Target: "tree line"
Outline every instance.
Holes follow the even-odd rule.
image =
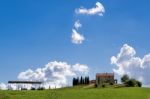
[[[89,76],[85,77],[80,76],[82,77],[78,78],[80,77],[74,78],[73,78],[72,82],[73,86],[78,85],[85,84],[89,84]]]

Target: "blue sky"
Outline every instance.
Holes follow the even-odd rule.
[[[149,39],[150,25],[149,0],[113,0],[62,0],[58,1],[54,0],[26,0],[22,1],[18,0],[4,0],[0,2],[0,78],[0,82],[6,82],[9,80],[13,80],[17,79],[18,74],[23,71],[29,68],[34,69],[41,67],[51,61],[63,61],[67,62],[71,64],[80,63],[88,65],[90,69],[90,73],[89,75],[93,78],[97,72],[112,72],[113,67],[110,63],[111,56],[116,55],[122,46],[122,45],[126,43],[132,46],[136,49],[138,56],[142,57],[146,54],[150,52]],[[92,16],[88,15],[79,15],[75,14],[75,9],[79,8],[82,6],[89,8],[93,7],[97,1],[102,3],[106,10],[102,18],[97,15]],[[80,31],[85,37],[85,41],[79,45],[71,43],[71,36],[72,28],[74,23],[78,18],[83,25]]]

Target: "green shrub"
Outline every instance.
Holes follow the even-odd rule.
[[[121,82],[124,83],[125,83],[129,80],[129,76],[127,75],[123,75],[121,78]]]
[[[139,81],[138,80],[137,85],[138,87],[142,87],[142,83]]]
[[[129,78],[129,76],[127,75],[125,75],[121,77],[121,79],[122,83],[123,83],[128,87],[141,87],[142,86],[142,82],[139,81],[133,78]]]
[[[102,87],[105,88],[107,86],[104,84],[102,84]]]
[[[43,87],[41,87],[36,90],[45,90],[45,88]]]

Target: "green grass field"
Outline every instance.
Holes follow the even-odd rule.
[[[150,99],[150,88],[87,88],[79,88],[74,87],[76,88],[65,88],[53,90],[45,90],[37,91],[39,90],[33,91],[9,91],[11,90],[4,91],[0,91],[0,99]]]

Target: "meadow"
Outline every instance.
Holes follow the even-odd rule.
[[[60,89],[46,90],[34,90],[26,91],[28,90],[20,91],[14,91],[10,90],[0,91],[0,99],[150,99],[150,88],[131,88],[133,87],[127,88],[81,88],[83,87],[79,88],[74,87],[72,88],[64,88]]]

